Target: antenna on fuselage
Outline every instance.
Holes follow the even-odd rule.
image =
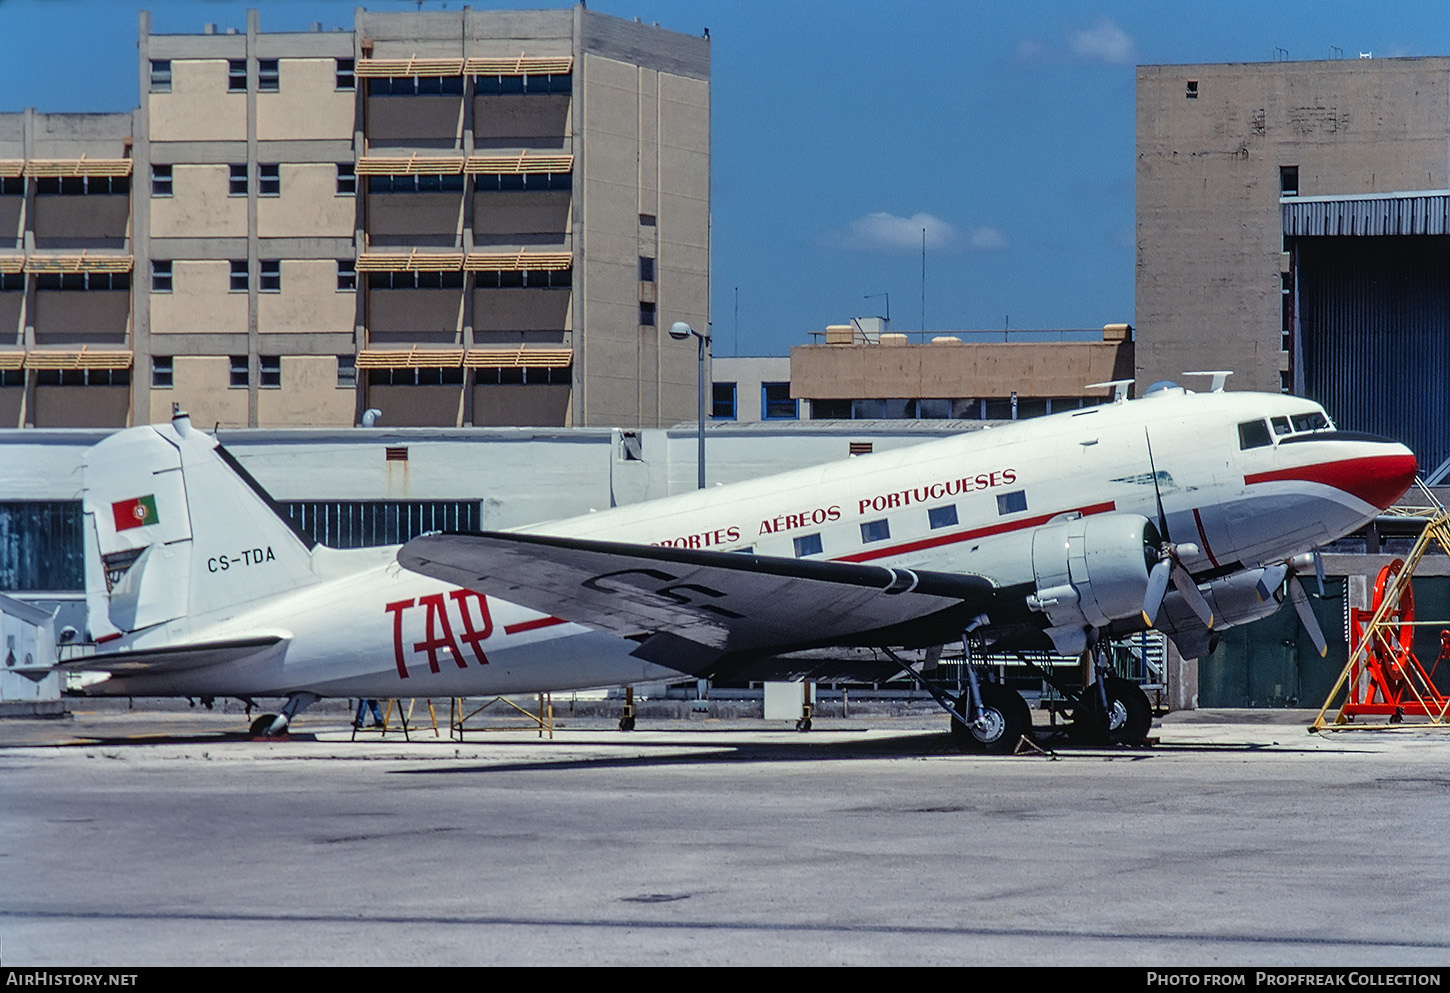
[[[1125,402],[1127,395],[1129,389],[1135,381],[1134,379],[1126,379],[1090,384],[1084,388],[1091,389],[1112,387],[1114,391],[1113,403]]]
[[[1202,371],[1184,372],[1184,376],[1205,376],[1212,377],[1209,390],[1212,393],[1223,392],[1227,378],[1234,373],[1230,370],[1220,370],[1216,371]]]

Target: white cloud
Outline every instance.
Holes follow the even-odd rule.
[[[1000,231],[987,227],[972,228],[964,232],[945,220],[921,211],[906,218],[886,212],[877,212],[855,219],[844,228],[826,232],[820,237],[819,243],[831,247],[853,250],[904,253],[921,251],[925,237],[925,247],[931,251],[950,251],[965,248],[973,250],[992,250],[1006,247],[1006,238]]]
[[[1072,52],[1085,59],[1115,64],[1132,64],[1136,57],[1135,45],[1131,38],[1111,19],[1103,18],[1090,28],[1071,34],[1069,41]]]

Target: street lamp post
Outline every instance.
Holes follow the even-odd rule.
[[[698,332],[685,322],[674,322],[669,329],[670,338],[679,341],[687,340],[693,334],[698,340],[698,452],[697,457],[698,489],[705,489],[705,437],[704,433],[705,417],[705,351],[710,338],[710,334]]]

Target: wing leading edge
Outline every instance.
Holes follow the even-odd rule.
[[[512,533],[437,533],[413,539],[398,551],[402,567],[641,643],[635,656],[699,675],[718,670],[721,660],[828,646],[936,644],[959,637],[967,622],[999,605],[994,583],[981,577],[872,566]]]

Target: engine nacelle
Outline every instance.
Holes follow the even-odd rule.
[[[1058,651],[1069,656],[1086,650],[1091,631],[1106,628],[1115,620],[1141,615],[1149,574],[1158,557],[1159,532],[1145,516],[1129,514],[1103,514],[1051,523],[1038,529],[1032,540],[1032,561],[1036,593],[1028,598],[1028,606],[1046,614],[1050,622],[1047,631]]]
[[[1256,587],[1265,570],[1254,569],[1215,579],[1199,588],[1214,612],[1214,629],[1211,633],[1179,594],[1170,588],[1161,609],[1156,627],[1171,637],[1182,658],[1200,658],[1212,651],[1218,640],[1218,632],[1271,615],[1281,607],[1281,594],[1260,601]]]

